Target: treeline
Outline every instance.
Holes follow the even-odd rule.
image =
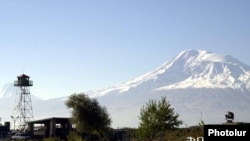
[[[109,141],[117,141],[121,140],[130,141],[165,141],[171,140],[175,141],[182,140],[187,140],[187,137],[197,137],[202,136],[202,124],[193,127],[187,128],[179,128],[183,123],[179,118],[179,116],[171,106],[165,97],[163,97],[159,100],[150,100],[141,108],[139,118],[139,127],[136,129],[128,129],[130,128],[116,130],[111,128],[111,124],[112,120],[109,115],[106,107],[100,105],[96,99],[88,97],[85,93],[71,95],[65,103],[68,108],[72,109],[72,123],[76,125],[76,129],[78,133],[88,133],[96,135],[99,137],[98,140]],[[75,140],[79,140],[83,141],[88,140],[92,140],[77,134],[71,133],[68,139],[73,141]]]

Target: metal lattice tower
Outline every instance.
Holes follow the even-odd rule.
[[[15,86],[19,87],[19,91],[17,93],[17,104],[15,110],[16,108],[18,116],[17,122],[17,126],[19,130],[25,130],[27,127],[27,122],[33,120],[33,113],[31,97],[29,87],[32,86],[33,86],[33,81],[29,80],[29,76],[23,74],[19,76],[17,76],[17,78],[18,80],[14,82],[14,86]]]

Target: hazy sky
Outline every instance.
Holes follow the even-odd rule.
[[[0,0],[0,86],[9,83],[13,83],[18,75],[24,73],[30,76],[30,79],[34,81],[34,85],[31,89],[31,93],[41,98],[45,99],[66,96],[74,93],[83,92],[94,89],[99,89],[111,86],[129,80],[153,70],[172,58],[182,51],[192,49],[203,49],[226,55],[232,55],[250,66],[250,0]]]

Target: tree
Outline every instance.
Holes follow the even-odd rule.
[[[83,93],[79,93],[81,94],[75,94],[71,95],[67,101],[65,103],[68,108],[72,108],[72,121],[76,126],[76,128],[80,131],[85,132],[96,133],[102,136],[104,136],[104,133],[110,128],[111,120],[107,111],[106,107],[101,107],[96,99],[92,99]]]
[[[150,141],[160,136],[160,134],[166,131],[166,130],[173,129],[177,127],[182,124],[182,121],[178,120],[179,115],[176,113],[175,113],[173,107],[172,109],[170,104],[166,99],[166,97],[162,97],[160,101],[157,102],[156,100],[149,100],[149,101],[144,108],[144,106],[141,108],[139,120],[140,120],[139,130],[139,136],[143,139],[147,139]]]

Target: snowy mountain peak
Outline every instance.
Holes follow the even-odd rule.
[[[249,81],[242,81],[243,79],[245,80],[249,78],[250,67],[231,56],[227,55],[228,56],[221,55],[203,50],[191,50],[187,51],[182,52],[169,62],[166,63],[165,72],[160,75],[169,75],[164,78],[172,78],[173,82],[168,84],[162,87],[165,89],[188,88],[226,88],[249,89]],[[174,78],[170,76],[176,76]]]
[[[196,63],[198,64],[200,62],[214,63],[218,62],[219,63],[230,64],[239,65],[244,67],[250,69],[249,66],[243,63],[237,59],[229,55],[225,55],[217,54],[213,52],[204,50],[186,50],[188,51],[184,51],[177,55],[172,61],[183,61],[188,64],[189,63]]]
[[[187,62],[200,61],[218,62],[227,62],[227,58],[224,57],[226,56],[216,54],[212,52],[204,50],[187,50],[189,51],[184,51],[182,52],[178,55],[177,56],[175,60],[182,59],[186,60]]]
[[[185,50],[180,53],[175,57],[169,61],[165,63],[158,68],[153,71],[129,81],[116,85],[112,87],[95,91],[88,91],[92,95],[99,96],[112,93],[120,93],[128,91],[132,88],[135,89],[160,90],[190,88],[228,88],[244,90],[250,90],[250,66],[246,65],[235,58],[229,55],[223,55],[217,54],[213,52],[204,50]]]

